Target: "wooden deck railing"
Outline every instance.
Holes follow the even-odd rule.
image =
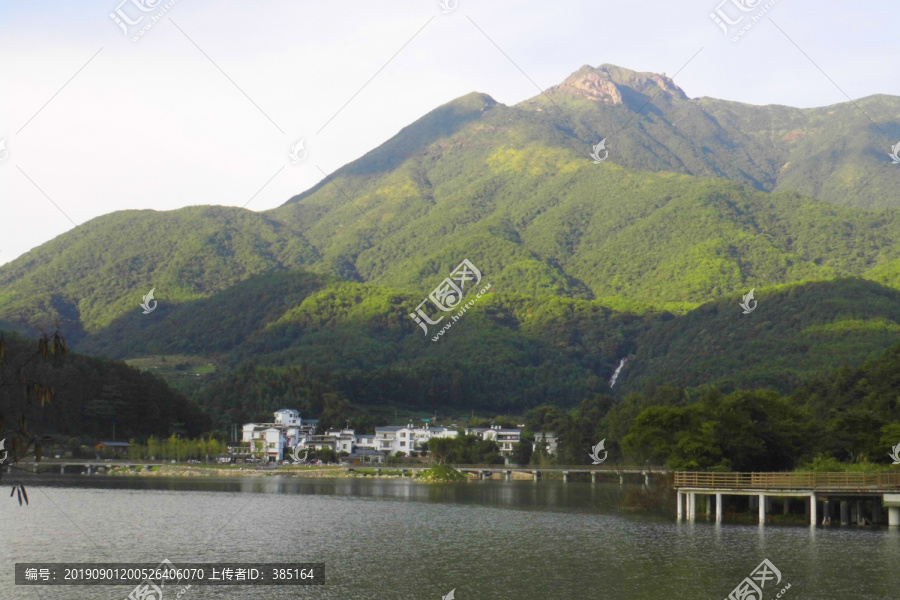
[[[900,492],[900,472],[885,472],[867,473],[853,472],[815,473],[787,472],[783,473],[771,472],[748,473],[708,472],[674,472],[674,487],[729,489],[896,489]]]

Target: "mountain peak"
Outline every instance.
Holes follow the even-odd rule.
[[[683,99],[688,99],[681,88],[676,85],[672,79],[661,74],[637,72],[610,64],[604,64],[598,67],[584,65],[564,80],[561,84],[551,87],[547,92],[561,92],[585,98],[595,102],[615,105],[624,103],[621,87],[627,87],[644,94],[653,88],[658,88],[664,93]]]

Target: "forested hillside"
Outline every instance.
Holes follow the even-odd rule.
[[[554,405],[542,405],[527,413],[526,435],[552,431],[561,438],[557,461],[561,464],[586,464],[589,460],[584,450],[604,438],[611,463],[664,465],[674,469],[754,471],[813,470],[883,470],[891,468],[890,449],[900,443],[900,344],[887,350],[859,367],[839,369],[809,381],[787,397],[771,390],[739,390],[728,393],[712,385],[690,390],[669,386],[648,386],[645,391],[629,393],[621,403],[606,395],[586,399],[569,412]],[[541,458],[524,453],[528,460],[540,462]]]
[[[267,376],[252,378],[254,392],[283,385],[274,381],[300,367],[326,370],[335,392],[359,406],[399,405],[519,411],[549,401],[566,407],[609,390],[609,378],[621,359],[629,358],[613,393],[618,396],[652,382],[694,386],[716,383],[726,390],[768,386],[787,394],[808,378],[843,364],[857,365],[897,342],[900,275],[900,208],[891,192],[900,184],[900,172],[890,165],[886,135],[900,134],[900,99],[881,95],[817,109],[748,105],[711,99],[692,99],[669,78],[606,65],[582,68],[544,94],[509,107],[476,92],[433,110],[383,144],[276,209],[259,213],[233,207],[195,206],[173,211],[124,211],[99,217],[0,267],[0,325],[30,335],[58,320],[74,349],[118,359],[173,355],[188,356],[219,365],[215,375],[183,390],[221,384],[252,360]],[[474,263],[493,288],[448,334],[435,343],[408,316],[463,258]],[[744,316],[736,303],[754,288],[760,308]],[[603,138],[610,158],[596,165],[587,154]],[[158,307],[145,315],[138,303],[153,288]],[[245,402],[226,386],[218,389],[236,407]]]
[[[161,379],[118,362],[71,353],[59,364],[36,360],[37,341],[23,338],[8,332],[0,332],[5,352],[0,365],[0,419],[11,428],[23,414],[31,431],[54,436],[85,436],[96,439],[113,440],[114,426],[116,439],[122,442],[130,437],[144,438],[148,435],[167,436],[176,430],[186,435],[197,435],[208,430],[211,423],[195,404],[170,388]],[[35,384],[52,387],[53,398],[40,403],[32,391]]]

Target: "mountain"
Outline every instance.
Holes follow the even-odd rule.
[[[668,379],[692,386],[710,378],[726,385],[753,386],[765,382],[787,392],[805,377],[845,361],[857,364],[895,341],[896,316],[889,307],[900,284],[900,208],[891,193],[900,180],[887,155],[891,136],[900,138],[900,97],[876,96],[818,109],[749,105],[706,98],[692,99],[668,77],[606,65],[582,68],[543,94],[510,107],[475,92],[435,109],[379,146],[278,208],[260,213],[230,207],[196,206],[173,211],[123,211],[99,217],[0,267],[0,322],[27,335],[58,320],[76,349],[118,358],[181,353],[220,363],[222,377],[252,360],[276,370],[304,364],[330,369],[346,398],[376,402],[392,396],[413,404],[526,406],[548,399],[567,404],[601,391],[621,357],[631,356],[620,381],[628,385]],[[435,344],[407,316],[464,259],[469,259],[494,287],[459,327]],[[755,287],[761,309],[740,321],[746,332],[719,320],[740,314],[735,301]],[[610,158],[596,165],[587,154],[603,138]],[[137,304],[153,288],[159,308],[143,315]]]

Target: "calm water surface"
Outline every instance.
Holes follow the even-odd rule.
[[[0,600],[123,600],[131,587],[87,586],[26,587],[14,585],[14,562],[176,562],[325,562],[327,585],[319,587],[259,587],[194,586],[178,600],[227,599],[440,599],[454,587],[456,599],[598,599],[721,600],[766,557],[783,573],[781,587],[766,586],[763,600],[770,600],[789,582],[785,600],[884,600],[900,598],[900,532],[888,530],[697,524],[677,523],[670,519],[617,511],[618,486],[585,483],[490,481],[440,486],[413,483],[409,480],[254,478],[212,479],[109,478],[49,475],[31,479],[28,508],[0,496]]]

